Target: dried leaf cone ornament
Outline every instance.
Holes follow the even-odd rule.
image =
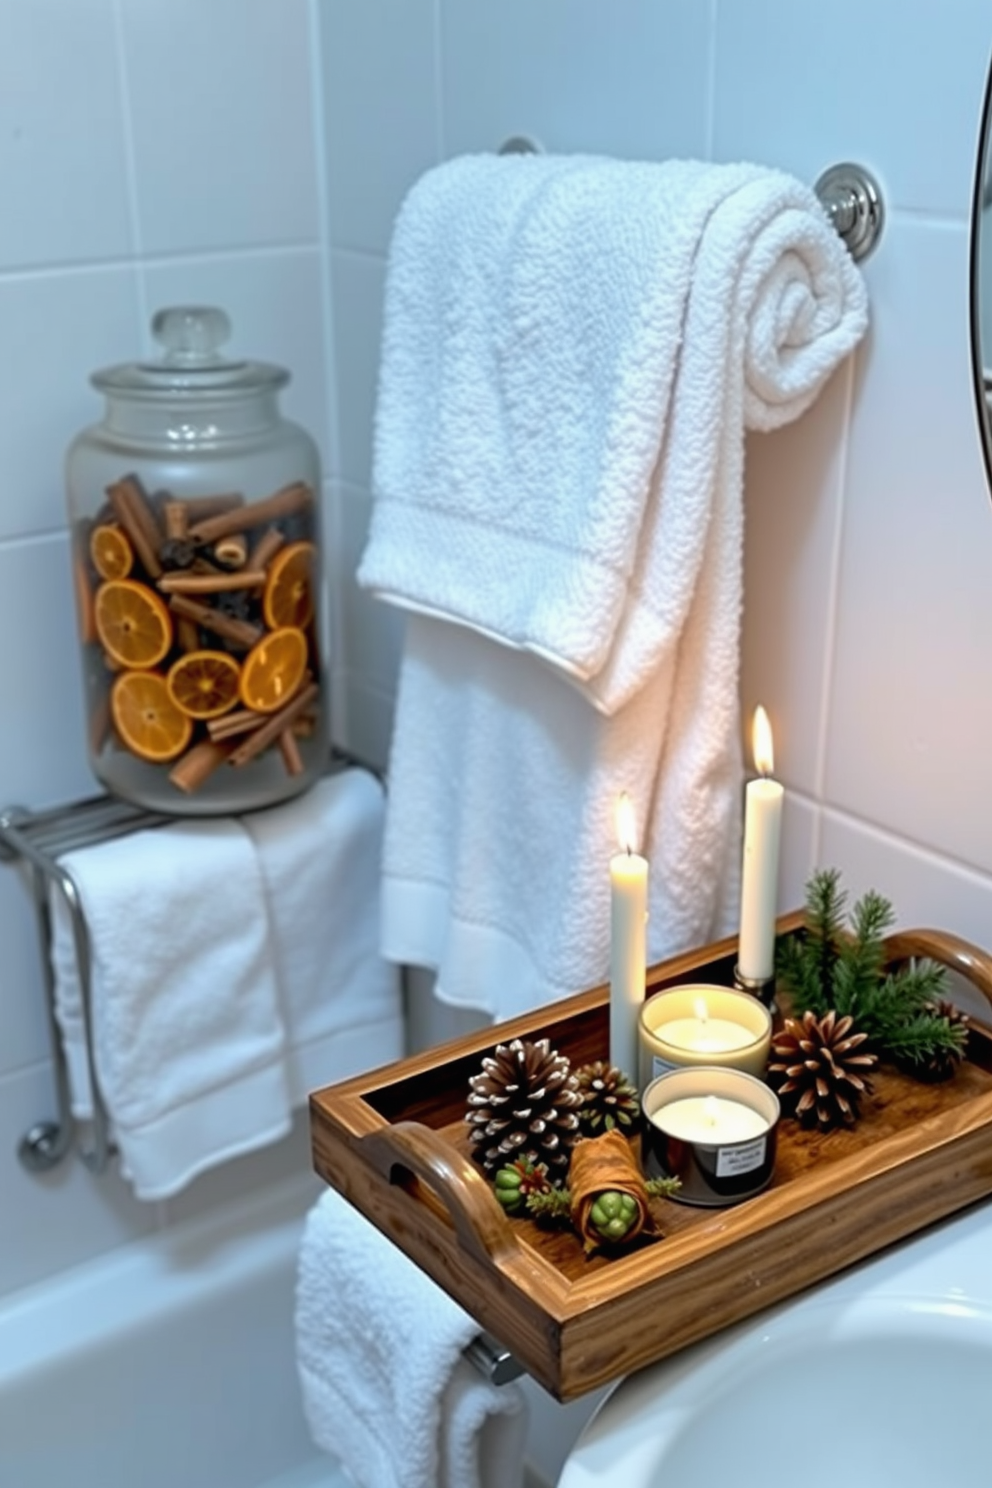
[[[803,1126],[828,1131],[840,1125],[852,1126],[858,1118],[860,1097],[873,1089],[867,1075],[877,1064],[877,1055],[863,1050],[868,1035],[854,1030],[851,1016],[839,1017],[832,1008],[819,1018],[809,1009],[800,1020],[787,1018],[781,1031],[773,1037],[768,1074],[770,1084],[776,1089],[785,1112],[795,1116]]]
[[[567,1174],[571,1148],[579,1133],[579,1111],[583,1099],[567,1058],[553,1050],[547,1037],[534,1041],[515,1039],[482,1060],[482,1070],[469,1079],[468,1109],[465,1118],[475,1150],[475,1156],[490,1174],[513,1159],[546,1164],[552,1178]]]

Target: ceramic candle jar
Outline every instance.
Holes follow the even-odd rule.
[[[673,1071],[652,1081],[643,1093],[643,1164],[648,1174],[679,1177],[682,1188],[672,1196],[680,1202],[706,1207],[725,1207],[759,1193],[772,1180],[780,1108],[777,1096],[763,1082],[743,1072],[727,1068],[702,1066]]]
[[[772,1024],[770,1011],[752,995],[729,988],[693,983],[657,993],[642,1005],[639,1030],[640,1054],[639,1080],[642,1090],[657,1077],[673,1069],[704,1065],[736,1068],[759,1078],[764,1075],[769,1053]]]

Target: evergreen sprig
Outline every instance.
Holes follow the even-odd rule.
[[[943,967],[925,958],[887,974],[884,938],[896,921],[891,903],[872,889],[865,893],[845,920],[846,894],[841,888],[838,869],[820,869],[812,875],[806,886],[805,924],[802,934],[780,937],[776,949],[776,971],[800,1015],[809,1008],[820,1018],[832,1007],[841,1016],[851,1015],[856,1028],[867,1034],[874,1049],[911,1069],[942,1055],[961,1057],[966,1037],[965,1027],[952,1023],[931,1006],[945,997],[946,973]]]

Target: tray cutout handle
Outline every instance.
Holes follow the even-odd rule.
[[[884,943],[887,959],[890,963],[915,958],[927,958],[962,976],[984,995],[992,1009],[992,956],[965,939],[947,931],[923,928],[896,932],[886,937]]]
[[[391,1183],[396,1183],[401,1172],[411,1173],[427,1185],[443,1204],[449,1215],[461,1247],[487,1265],[509,1259],[518,1252],[518,1242],[509,1221],[479,1170],[441,1135],[432,1128],[416,1121],[401,1121],[364,1135],[361,1139],[362,1150],[376,1170]]]

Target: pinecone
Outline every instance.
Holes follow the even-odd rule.
[[[516,1039],[506,1045],[497,1045],[494,1054],[483,1059],[481,1072],[471,1077],[466,1117],[476,1157],[490,1173],[514,1159],[546,1164],[552,1179],[567,1172],[571,1147],[579,1133],[578,1109],[583,1101],[566,1057],[552,1050],[548,1038],[533,1041]]]
[[[595,1135],[607,1130],[616,1129],[626,1132],[633,1129],[640,1115],[640,1103],[637,1089],[627,1075],[617,1067],[605,1061],[596,1061],[576,1069],[575,1073],[583,1103],[578,1113],[581,1124],[588,1133]]]
[[[832,1008],[820,1018],[808,1010],[801,1020],[786,1018],[783,1029],[772,1039],[772,1058],[768,1068],[769,1082],[777,1091],[787,1114],[793,1114],[803,1126],[828,1131],[840,1124],[852,1126],[858,1117],[858,1104],[861,1096],[872,1089],[866,1073],[877,1065],[877,1056],[861,1049],[868,1035],[853,1030],[853,1019],[849,1016],[839,1018]]]

